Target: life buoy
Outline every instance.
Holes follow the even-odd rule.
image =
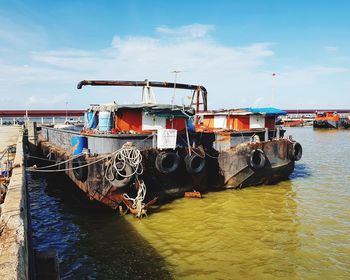
[[[174,172],[178,167],[179,166],[180,158],[178,154],[174,152],[169,152],[165,151],[160,153],[159,153],[156,158],[155,163],[156,169],[160,172],[164,174],[169,174]]]
[[[206,163],[205,160],[205,158],[203,158],[196,154],[192,153],[191,155],[187,154],[184,160],[186,165],[186,169],[188,173],[193,174],[197,174],[203,171],[204,168]]]
[[[84,157],[77,157],[79,158],[75,158],[72,162],[74,177],[75,175],[76,179],[82,182],[85,182],[88,176],[88,167],[83,165],[86,165],[86,161],[85,161]],[[81,168],[78,168],[79,167]]]
[[[254,149],[249,153],[247,158],[247,162],[250,167],[255,170],[261,169],[265,167],[267,159],[265,153],[260,149]]]
[[[133,171],[132,167],[128,164],[124,164],[123,162],[119,161],[120,162],[116,162],[115,166],[118,168],[118,172],[116,171],[114,167],[110,167],[109,171],[114,174],[112,174],[113,178],[114,179],[110,181],[112,185],[116,188],[121,188],[129,184],[132,178]]]
[[[294,161],[298,161],[300,160],[302,156],[302,152],[303,152],[301,144],[297,142],[294,142],[289,145],[288,157],[289,155],[290,160]]]

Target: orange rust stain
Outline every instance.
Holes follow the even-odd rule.
[[[221,134],[217,134],[217,140],[216,138],[215,142],[228,142],[226,141],[230,142],[231,139],[230,134],[219,133]]]
[[[204,116],[203,125],[203,126],[209,129],[213,129],[214,127],[214,116]]]
[[[191,191],[193,192],[185,192],[184,197],[189,198],[200,198],[202,197],[200,192],[196,191]]]

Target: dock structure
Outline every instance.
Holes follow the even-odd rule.
[[[16,146],[16,153],[13,162],[12,177],[11,175],[4,201],[1,205],[0,220],[0,279],[29,279],[29,265],[28,246],[27,231],[28,227],[27,206],[27,198],[25,177],[24,164],[23,141],[23,130],[21,126],[2,126],[0,129],[0,152],[5,150],[12,145]]]

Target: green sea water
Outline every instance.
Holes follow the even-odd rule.
[[[296,163],[295,170],[290,179],[271,186],[252,187],[239,190],[229,190],[204,194],[204,199],[178,199],[154,211],[146,218],[139,220],[130,215],[122,217],[113,212],[90,207],[88,200],[68,193],[67,188],[57,183],[48,183],[45,178],[32,179],[32,188],[35,237],[35,246],[40,249],[56,248],[60,259],[61,277],[65,279],[350,279],[350,130],[314,130],[308,127],[301,128],[289,128],[286,134],[290,134],[303,145],[304,152],[302,160]]]

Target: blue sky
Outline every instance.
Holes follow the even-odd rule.
[[[174,70],[182,71],[178,76],[178,82],[201,84],[207,87],[210,108],[229,108],[253,106],[273,106],[283,108],[350,108],[350,30],[350,1],[256,1],[141,1],[10,1],[0,0],[0,109],[64,109],[68,101],[68,108],[84,108],[93,103],[107,103],[115,100],[119,103],[132,103],[140,101],[140,90],[132,88],[85,88],[79,91],[75,88],[78,81],[84,79],[113,79],[174,81]],[[159,103],[167,103],[171,101],[172,92],[155,90]],[[186,102],[188,92],[177,91],[177,103]]]

